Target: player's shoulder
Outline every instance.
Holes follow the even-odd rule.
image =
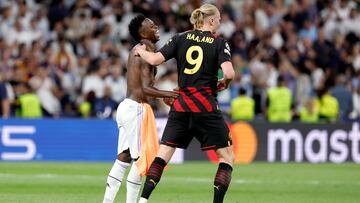
[[[142,39],[140,42],[140,44],[145,44],[147,50],[150,51],[155,51],[156,49],[156,47],[154,43],[147,39]]]
[[[216,34],[212,34],[212,35],[216,41],[217,41],[221,43],[227,43],[227,40],[221,36],[220,36]]]
[[[188,30],[180,33],[178,33],[178,36],[184,36],[188,34],[189,33],[194,32],[194,30]]]
[[[224,46],[228,49],[230,50],[230,47],[228,41],[224,38],[220,36],[217,36],[215,39],[215,40],[218,44],[220,46]]]
[[[175,35],[174,38],[177,39],[182,39],[186,38],[186,37],[189,33],[193,33],[195,31],[193,30],[189,30],[182,32]]]
[[[178,33],[173,36],[167,41],[166,45],[172,44],[176,44],[180,43],[181,44],[183,40],[181,39],[185,38],[187,33],[191,32],[191,30],[187,31],[179,33]]]

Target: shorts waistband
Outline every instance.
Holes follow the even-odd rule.
[[[138,105],[142,104],[138,102],[129,98],[125,98],[123,101],[123,102],[136,104]]]

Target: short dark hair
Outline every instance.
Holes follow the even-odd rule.
[[[246,93],[246,92],[245,88],[241,87],[242,88],[239,88],[238,94],[241,95],[245,95]]]
[[[284,77],[280,75],[279,77],[278,75],[277,81],[278,85],[279,85],[285,82],[286,81]]]
[[[138,15],[132,19],[128,26],[129,28],[130,35],[134,38],[135,41],[140,41],[141,39],[141,37],[139,33],[139,30],[142,25],[143,21],[147,18],[144,15],[140,14]]]

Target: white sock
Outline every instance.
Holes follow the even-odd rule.
[[[126,170],[130,165],[129,163],[122,162],[118,160],[116,160],[108,176],[107,180],[107,184],[105,193],[103,203],[111,203],[113,202],[120,187],[124,174]]]
[[[148,201],[148,200],[142,197],[141,197],[138,203],[147,203]]]
[[[141,176],[140,176],[136,165],[134,161],[132,165],[132,166],[127,178],[127,198],[126,203],[135,203],[137,202],[137,198],[141,187]]]

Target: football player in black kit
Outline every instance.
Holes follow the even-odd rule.
[[[173,58],[177,59],[178,83],[180,95],[172,104],[168,120],[163,135],[159,151],[148,172],[146,180],[139,203],[146,203],[155,187],[160,180],[164,168],[172,156],[176,148],[186,148],[194,137],[200,142],[202,150],[215,150],[220,162],[218,168],[214,181],[214,194],[213,203],[222,203],[231,180],[232,166],[234,162],[234,156],[232,146],[232,141],[226,124],[219,109],[216,98],[217,92],[227,88],[234,75],[229,45],[225,40],[215,35],[216,30],[220,27],[220,14],[218,9],[213,5],[209,4],[205,4],[193,11],[190,20],[194,27],[194,30],[175,35],[156,53],[146,51],[143,46],[137,47],[135,51],[139,56],[152,65],[158,65],[169,59]],[[224,74],[224,79],[218,80],[217,75],[220,67]]]

